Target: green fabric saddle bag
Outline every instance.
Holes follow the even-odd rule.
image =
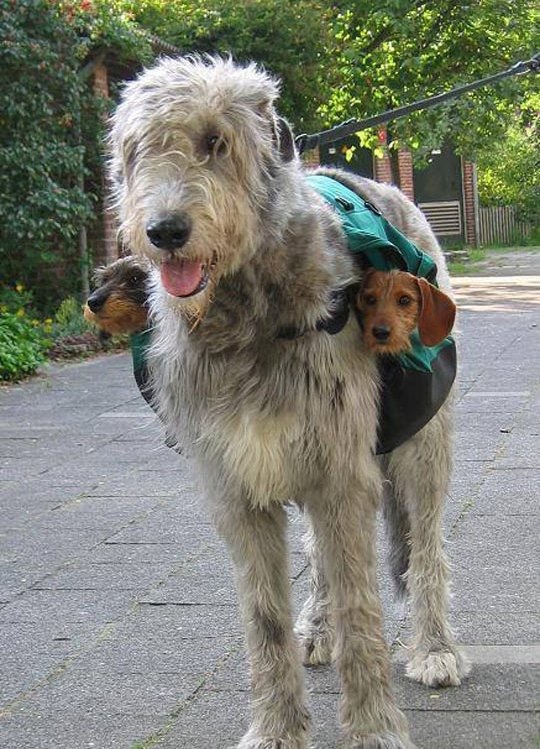
[[[144,330],[130,335],[130,346],[132,358],[133,372],[137,385],[141,393],[149,405],[151,405],[152,394],[149,385],[149,375],[147,363],[148,351],[151,344],[151,338],[152,328],[148,328]]]
[[[396,448],[426,425],[446,400],[456,376],[457,360],[455,341],[450,335],[435,347],[422,345],[417,330],[411,334],[411,350],[398,356],[380,356],[379,363],[382,385],[377,453],[386,453]],[[373,267],[378,270],[387,271],[394,269],[403,270],[436,284],[437,267],[432,258],[413,244],[381,215],[380,211],[337,180],[323,175],[312,174],[307,177],[309,183],[332,207],[339,216],[347,238],[349,250],[363,267]]]

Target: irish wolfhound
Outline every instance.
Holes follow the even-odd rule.
[[[466,666],[456,648],[447,620],[448,573],[442,545],[441,511],[451,463],[450,414],[445,407],[414,438],[384,458],[382,469],[375,455],[378,411],[377,358],[363,346],[358,324],[351,317],[339,334],[331,335],[320,322],[332,317],[337,292],[362,278],[347,249],[339,218],[307,183],[288,128],[274,111],[279,85],[253,64],[241,68],[227,59],[165,59],[126,87],[111,130],[112,170],[123,237],[134,252],[146,255],[155,266],[152,306],[156,322],[153,367],[156,407],[169,432],[193,449],[216,522],[234,561],[250,659],[253,717],[240,749],[306,749],[310,722],[300,662],[327,663],[333,651],[342,682],[341,717],[349,748],[411,747],[406,721],[394,702],[376,582],[375,521],[385,475],[393,489],[385,504],[396,570],[405,574],[417,628],[408,675],[429,685],[458,684]],[[336,173],[437,261],[441,286],[449,286],[443,256],[422,214],[394,188]],[[292,500],[303,506],[309,523],[313,586],[294,635],[291,614],[284,504]]]

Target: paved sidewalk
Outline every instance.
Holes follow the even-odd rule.
[[[227,558],[206,517],[188,461],[164,447],[154,417],[136,391],[126,354],[51,369],[47,376],[0,391],[0,745],[4,749],[227,749],[235,745],[247,723],[248,699],[240,626]],[[455,473],[445,519],[449,553],[454,569],[453,621],[475,664],[471,676],[460,689],[429,690],[404,679],[401,643],[407,643],[408,625],[404,612],[394,606],[383,560],[380,571],[388,637],[394,651],[397,698],[408,715],[414,740],[421,749],[532,749],[536,744],[534,664],[538,662],[537,512],[540,349],[538,342],[540,276],[465,278],[456,283],[461,307],[462,352]],[[318,749],[338,747],[336,676],[330,667],[307,672]],[[300,542],[301,522],[293,513],[291,527],[293,591],[297,607],[306,593],[307,575]]]

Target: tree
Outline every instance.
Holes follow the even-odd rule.
[[[375,4],[366,0],[342,0],[336,3],[332,24],[332,58],[335,62],[330,78],[330,93],[327,104],[319,109],[327,125],[353,116],[358,118],[390,109],[502,70],[518,60],[530,58],[539,42],[537,29],[540,13],[534,0],[478,0],[473,3],[457,3],[452,0],[437,0],[429,3],[418,0],[384,0]],[[390,127],[391,136],[397,144],[407,145],[422,155],[441,145],[444,139],[450,137],[464,155],[473,156],[477,149],[501,136],[513,116],[515,105],[525,89],[522,79],[513,78],[456,99],[449,103],[394,122]]]
[[[0,283],[9,286],[22,281],[26,287],[34,289],[35,302],[42,311],[50,313],[64,296],[80,291],[81,264],[86,260],[80,256],[78,238],[82,226],[91,220],[94,202],[84,183],[101,158],[102,110],[83,73],[93,51],[114,44],[120,55],[125,48],[133,55],[136,47],[143,55],[150,47],[139,31],[130,27],[131,22],[120,14],[106,14],[104,8],[97,8],[88,0],[73,3],[50,0],[0,0],[0,61],[2,72],[0,81]]]
[[[484,205],[514,205],[518,210],[518,216],[537,227],[540,225],[540,94],[531,92],[516,111],[514,121],[509,127],[504,138],[479,151],[477,155],[479,195]]]
[[[125,0],[123,6],[141,26],[173,44],[183,52],[232,54],[239,61],[256,60],[284,81],[280,106],[281,112],[292,121],[297,131],[316,128],[321,123],[316,108],[326,100],[328,90],[325,82],[328,68],[326,57],[329,46],[328,34],[331,4],[322,0],[199,0]]]
[[[83,148],[77,135],[82,87],[77,71],[85,51],[75,31],[64,23],[58,11],[43,0],[0,0],[1,65],[3,73],[0,84],[0,260],[4,282],[24,281],[25,285],[41,289],[41,303],[54,286],[62,286],[61,264],[77,263],[76,240],[78,226],[91,215],[91,202],[80,188],[79,175],[83,167]]]

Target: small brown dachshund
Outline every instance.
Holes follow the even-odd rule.
[[[367,347],[376,353],[395,355],[411,349],[409,336],[416,327],[422,343],[427,346],[434,346],[441,342],[451,331],[455,321],[456,307],[454,303],[447,295],[424,279],[402,271],[392,271],[388,272],[369,269],[365,274],[362,286],[356,297],[356,305],[362,314],[364,341]]]
[[[145,329],[148,324],[148,299],[147,284],[149,272],[149,265],[142,259],[129,256],[115,261],[109,265],[96,270],[95,275],[96,289],[88,298],[84,311],[84,316],[86,320],[96,325],[107,334],[121,334],[134,333]]]

